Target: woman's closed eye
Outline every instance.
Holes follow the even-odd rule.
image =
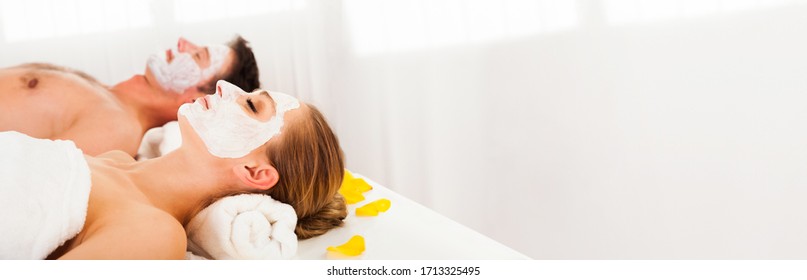
[[[252,98],[247,98],[246,101],[247,104],[252,111],[257,114],[258,111],[257,110],[254,104],[251,99]]]
[[[265,122],[270,120],[275,114],[274,102],[271,98],[267,91],[262,91],[259,93],[256,92],[245,94],[240,97],[238,102],[243,111],[247,114],[260,121]]]

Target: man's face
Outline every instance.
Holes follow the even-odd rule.
[[[176,48],[166,50],[164,58],[154,54],[149,57],[145,76],[149,83],[156,85],[163,90],[181,94],[191,91],[197,91],[196,87],[206,84],[227,71],[233,60],[233,52],[227,47],[223,45],[207,45],[199,46],[183,38],[179,38]]]
[[[186,53],[190,55],[198,66],[202,69],[208,68],[210,65],[210,52],[208,46],[198,46],[184,38],[180,37],[178,41],[176,50],[180,53]],[[174,60],[174,55],[171,48],[166,51],[166,58],[168,63]]]

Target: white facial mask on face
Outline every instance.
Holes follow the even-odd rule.
[[[231,49],[229,47],[222,45],[210,45],[206,46],[208,50],[210,63],[208,67],[202,71],[202,79],[208,79],[212,77],[222,69],[224,62],[228,55]]]
[[[227,56],[230,50],[227,46],[219,45],[207,46],[209,52],[210,64],[207,68],[201,69],[189,53],[181,53],[174,49],[170,49],[174,57],[170,64],[166,62],[167,59],[156,55],[152,55],[148,58],[147,65],[160,85],[165,89],[177,93],[182,93],[187,89],[196,85],[201,81],[213,77],[222,67],[224,60]]]
[[[236,86],[220,79],[216,85],[221,88],[221,96],[217,94],[207,96],[209,109],[205,109],[203,104],[198,101],[191,104],[184,104],[179,109],[179,114],[186,117],[189,123],[205,144],[208,150],[212,155],[223,158],[240,158],[266,143],[274,136],[279,134],[284,122],[284,115],[287,111],[299,108],[299,101],[293,97],[282,93],[268,92],[275,102],[275,114],[270,120],[263,122],[249,116],[244,110],[243,106],[235,101],[239,96],[257,96],[261,91],[253,93],[246,93]]]

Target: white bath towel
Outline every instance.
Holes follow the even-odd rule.
[[[201,211],[187,224],[188,244],[188,250],[194,254],[187,258],[192,259],[197,256],[212,259],[288,259],[296,255],[298,242],[294,230],[297,220],[296,213],[290,205],[279,202],[266,195],[254,194],[241,194],[220,199]]]
[[[77,149],[73,141],[35,139],[19,132],[0,132],[0,259],[44,259],[57,248],[80,232],[85,222],[91,183],[90,170],[81,150]]]
[[[138,160],[146,160],[164,155],[180,147],[182,142],[180,129],[177,121],[171,121],[160,127],[153,128],[147,131],[142,140],[138,153]]]

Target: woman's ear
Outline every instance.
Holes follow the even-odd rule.
[[[239,165],[232,168],[236,176],[246,185],[255,190],[265,191],[275,186],[279,179],[279,174],[275,168],[267,163],[259,163],[255,166]]]

